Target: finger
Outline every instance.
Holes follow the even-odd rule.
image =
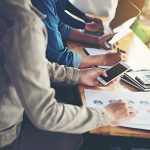
[[[121,60],[124,61],[128,60],[127,59],[126,55],[121,54],[123,55],[121,55]]]
[[[95,21],[97,23],[102,24],[102,20],[95,18],[92,20]]]
[[[109,34],[108,37],[110,41],[116,33],[112,33],[114,34]]]
[[[116,81],[116,79],[115,79],[108,84],[106,85],[109,86],[113,85]]]
[[[133,112],[130,112],[128,116],[128,118],[129,120],[135,117],[137,115]]]
[[[121,99],[119,99],[118,102],[123,103],[126,105],[127,105],[127,102],[125,100]]]
[[[129,113],[132,112],[136,113],[136,111],[134,107],[129,106],[128,109]]]
[[[106,35],[105,37],[107,40],[111,40],[113,38],[114,34],[108,34],[110,35]]]
[[[90,75],[93,79],[98,77],[99,75],[104,74],[105,74],[105,70],[101,69],[97,67],[93,68],[88,69],[93,71],[90,71]]]
[[[95,83],[92,85],[96,86],[100,86],[102,84],[97,80],[96,79],[93,83]]]
[[[102,86],[102,85],[99,80],[95,79],[94,80],[90,82],[92,83],[88,86],[95,86],[93,87],[98,86]]]
[[[112,48],[116,50],[118,47],[117,43],[116,43],[112,45],[114,47]]]
[[[135,112],[130,112],[130,117],[133,118],[137,115],[136,114]]]
[[[108,48],[104,45],[101,45],[101,49],[102,48],[106,50],[112,50],[112,47]]]
[[[111,48],[107,48],[104,44],[104,42],[101,46],[101,48],[102,48],[106,50],[112,50],[113,48],[111,44],[110,47]],[[106,39],[105,41],[107,41]]]
[[[102,69],[98,69],[97,71],[97,75],[102,75],[106,77],[107,77],[106,71]]]

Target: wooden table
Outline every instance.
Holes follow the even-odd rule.
[[[142,69],[150,69],[150,51],[142,42],[133,32],[131,32],[125,37],[119,41],[119,48],[120,48],[126,51],[127,55],[127,59],[126,63],[133,69],[137,70]],[[90,132],[93,134],[98,136],[103,135],[103,140],[104,138],[104,136],[110,138],[110,137],[117,138],[116,140],[117,143],[119,137],[122,138],[132,138],[130,141],[135,138],[137,142],[138,141],[137,139],[143,140],[144,138],[144,141],[147,141],[147,143],[145,143],[142,141],[145,147],[150,147],[150,131],[134,129],[129,128],[117,127],[113,127],[107,126],[109,127],[101,127]],[[116,83],[113,85],[105,87],[100,88],[98,87],[92,88],[94,89],[98,89],[104,91],[112,91],[129,92],[133,92],[137,91],[137,89],[133,87],[130,86],[122,81],[121,81],[118,79]],[[88,45],[71,42],[68,42],[68,45],[71,50],[79,53],[82,55],[86,55],[84,51],[83,50],[84,47],[91,47]],[[88,87],[79,86],[79,90],[81,99],[83,103],[83,105],[87,105],[86,104],[84,93],[84,88],[90,88]],[[131,144],[135,142],[131,142],[130,146]],[[125,142],[124,145],[126,145]]]

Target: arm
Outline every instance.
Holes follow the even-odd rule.
[[[125,61],[126,59],[126,55],[121,53],[111,53],[112,52],[102,55],[87,56],[83,56],[82,59],[82,61],[79,67],[80,68],[86,68],[91,66],[104,65],[113,65],[120,61]],[[79,32],[78,30],[72,29],[69,35],[68,39],[70,40],[79,42],[89,44],[96,46],[99,46],[105,49],[106,49],[105,44],[104,46],[104,42],[113,37],[111,36],[113,35],[108,35],[103,37],[99,37],[88,35],[84,33]]]
[[[110,34],[106,35],[99,37],[101,36],[96,36],[90,35],[83,33],[78,30],[74,29],[73,28],[69,34],[68,38],[69,40],[79,42],[88,44],[103,48],[109,50],[110,50],[114,47],[112,46],[116,46],[115,44],[111,46],[113,47],[108,48],[105,46],[105,42],[107,42],[112,39],[112,38],[114,35],[115,34]]]
[[[51,82],[55,84],[71,85],[76,85],[78,83],[79,77],[79,70],[74,68],[74,70],[72,67],[68,67],[61,65],[55,64],[57,63],[52,63],[48,61],[47,64],[49,76]]]
[[[84,22],[74,18],[75,17],[70,16],[69,14],[64,11],[62,14],[60,19],[65,23],[71,26],[72,27],[79,29],[84,29],[86,24]]]
[[[82,133],[102,125],[109,124],[108,115],[105,110],[101,109],[101,113],[93,109],[84,107],[80,108],[80,107],[59,103],[56,102],[54,89],[50,87],[49,75],[50,74],[50,79],[57,80],[60,74],[66,74],[62,77],[62,81],[66,80],[70,80],[70,76],[72,76],[73,71],[77,76],[77,78],[73,81],[77,83],[78,73],[78,71],[65,68],[57,66],[54,64],[49,64],[51,69],[49,69],[49,73],[47,69],[48,64],[45,58],[45,51],[44,51],[46,43],[43,31],[39,25],[39,19],[38,21],[34,19],[34,25],[29,24],[33,19],[32,17],[30,21],[28,17],[25,22],[19,23],[22,24],[13,28],[17,28],[12,32],[7,35],[7,39],[10,43],[11,47],[6,48],[4,52],[6,57],[5,65],[5,69],[9,77],[12,84],[15,88],[24,109],[30,119],[34,125],[41,129],[51,131],[63,132],[70,133]]]
[[[86,22],[87,23],[92,22],[92,21],[96,23],[100,26],[101,29],[103,29],[103,24],[101,19],[94,18],[87,15],[76,7],[71,3],[70,4],[69,0],[67,0],[65,9],[74,15],[80,18]]]
[[[43,1],[39,1],[37,4],[35,1],[34,5],[42,12],[47,15],[47,17],[44,21],[45,24],[48,32],[48,42],[46,54],[47,57],[49,61],[55,62],[59,64],[63,64],[67,66],[77,67],[80,65],[81,61],[81,57],[78,53],[72,52],[66,47],[64,47],[62,40],[62,36],[65,40],[70,31],[70,27],[66,26],[65,26],[61,23],[60,25],[59,23],[59,19],[57,15],[55,4],[55,2],[53,1],[45,0]],[[60,34],[60,31],[63,30],[64,34]]]
[[[95,18],[91,18],[86,15],[81,11],[73,5],[67,0],[65,9],[74,15],[85,21],[87,23],[85,23],[74,18],[69,15],[65,12],[63,10],[62,14],[63,18],[62,20],[66,23],[73,27],[80,29],[84,29],[89,32],[98,32],[103,31],[103,26],[102,21],[97,19],[97,21]],[[58,12],[59,14],[59,9]]]
[[[85,23],[84,22],[77,19],[76,19],[67,13],[65,12],[68,1],[69,0],[62,1],[64,0],[60,0],[56,2],[57,9],[57,13],[60,19],[61,20],[66,24],[70,25],[72,27],[80,29],[84,29],[85,27]]]
[[[84,43],[96,46],[99,46],[99,37],[98,36],[94,36],[83,33],[75,29],[72,29],[69,35],[68,39],[72,41],[81,42],[79,43]]]
[[[70,66],[83,68],[92,66],[97,65],[104,65],[104,59],[107,57],[101,56],[86,56],[82,58],[81,57],[78,53],[73,52],[69,51],[69,49],[65,47],[64,46],[62,42],[62,37],[65,39],[67,39],[69,34],[70,39],[74,40],[79,41],[80,35],[82,35],[82,38],[83,42],[90,42],[92,41],[95,42],[97,37],[93,37],[95,38],[93,40],[90,35],[89,37],[88,35],[89,39],[88,41],[86,39],[86,34],[79,34],[79,32],[76,32],[72,34],[70,34],[72,31],[72,29],[70,33],[70,28],[66,25],[59,21],[58,17],[56,15],[57,13],[55,9],[55,3],[52,2],[54,1],[43,0],[45,1],[39,1],[38,3],[34,3],[35,6],[44,13],[47,14],[47,18],[44,21],[47,28],[48,34],[48,40],[47,53],[47,58],[51,61],[53,61],[57,63],[67,65],[65,66]],[[116,54],[110,59],[115,60],[117,60],[115,58]],[[118,56],[116,57],[120,59],[118,60],[121,60],[119,54],[117,54]],[[116,63],[116,61],[112,62],[115,63]],[[105,64],[107,65],[107,61]],[[93,44],[95,43],[90,43]],[[61,35],[60,33],[61,31]]]
[[[84,12],[81,11],[71,3],[70,4],[69,0],[67,0],[66,7],[65,9],[76,16],[84,20],[84,19],[86,15],[85,16]]]

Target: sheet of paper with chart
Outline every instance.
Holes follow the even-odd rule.
[[[87,106],[92,107],[102,107],[121,99],[127,101],[127,103],[133,107],[136,111],[136,115],[133,119],[126,121],[120,122],[119,125],[120,126],[134,128],[149,130],[150,130],[150,92],[130,92],[126,93],[114,92],[104,92],[97,90],[95,90],[85,89],[85,94]]]

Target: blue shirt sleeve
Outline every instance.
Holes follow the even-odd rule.
[[[66,46],[65,48],[62,41],[62,37],[66,39],[67,39],[68,35],[70,31],[70,27],[61,23],[57,15],[55,0],[47,0],[41,1],[37,0],[33,0],[33,5],[35,5],[39,10],[47,15],[47,17],[44,21],[45,24],[47,29],[48,35],[48,44],[47,48],[46,55],[49,61],[56,62],[56,63],[61,64],[72,67],[74,67],[78,68],[81,63],[81,55],[77,54],[79,53],[71,52]]]
[[[67,40],[69,35],[72,28],[69,26],[65,24],[61,21],[59,19],[58,28],[58,29],[63,39]]]

